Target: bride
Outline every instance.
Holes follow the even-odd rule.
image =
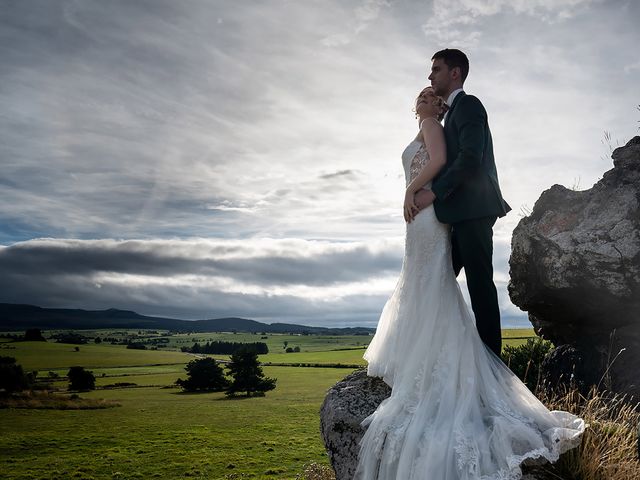
[[[420,131],[403,152],[402,159],[407,187],[404,213],[407,223],[404,259],[399,280],[381,315],[376,333],[363,357],[368,361],[368,375],[382,377],[393,391],[362,424],[366,431],[361,441],[355,480],[519,480],[522,476],[521,465],[524,460],[556,461],[560,454],[579,445],[585,425],[583,420],[567,412],[548,410],[481,339],[476,328],[473,315],[465,303],[452,266],[450,226],[439,222],[431,205],[417,213],[413,200],[415,192],[422,188],[430,188],[431,181],[446,163],[445,137],[440,122],[445,106],[430,87],[421,93],[416,102],[416,112],[420,119]]]

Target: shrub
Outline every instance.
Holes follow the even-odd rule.
[[[76,366],[72,366],[69,371],[67,375],[69,379],[69,390],[86,391],[95,389],[95,377],[92,372],[84,369],[84,367]]]
[[[69,396],[54,394],[49,392],[25,391],[26,392],[16,393],[10,396],[0,397],[0,408],[31,409],[83,410],[86,409],[101,409],[119,406],[118,402],[100,399],[82,399],[76,393]],[[61,478],[56,475],[55,478]]]
[[[505,364],[526,384],[529,389],[533,391],[540,382],[540,369],[543,359],[553,348],[552,343],[539,337],[527,339],[526,343],[516,347],[508,345],[504,347],[501,357]]]
[[[65,332],[50,336],[56,339],[56,343],[81,344],[87,344],[87,337],[75,332]]]

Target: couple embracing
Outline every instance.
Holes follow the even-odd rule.
[[[492,265],[492,236],[494,222],[510,210],[500,191],[486,111],[479,100],[461,89],[469,71],[469,61],[461,50],[445,49],[433,55],[429,86],[416,99],[416,114],[419,118],[419,131],[401,155],[407,186],[403,211],[407,225],[403,263],[397,286],[384,307],[375,334],[364,355],[369,376],[381,376],[393,391],[361,425],[367,429],[361,441],[355,478],[361,480],[514,480],[522,478],[521,465],[526,461],[556,461],[561,453],[578,445],[585,428],[584,420],[567,412],[549,411],[501,361],[500,317]],[[464,268],[473,312],[468,309],[455,276]]]

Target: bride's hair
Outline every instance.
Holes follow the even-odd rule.
[[[435,93],[434,96],[438,103],[438,106],[442,107],[442,112],[440,112],[437,116],[437,120],[441,122],[444,117],[444,115],[448,109],[448,105],[447,105],[442,97],[435,96]],[[418,118],[417,109],[417,105],[422,95],[420,95],[416,98],[412,112],[414,112],[416,118]],[[426,87],[429,88],[431,87]]]

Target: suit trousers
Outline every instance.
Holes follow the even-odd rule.
[[[471,302],[476,321],[476,327],[483,342],[500,358],[502,344],[500,318],[496,287],[493,281],[493,268],[492,264],[493,244],[492,240],[493,230],[497,217],[483,217],[485,218],[472,219],[452,224],[452,256],[453,266],[456,276],[464,267]]]

